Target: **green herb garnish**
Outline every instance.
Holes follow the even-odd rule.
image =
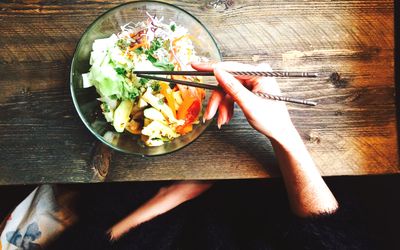
[[[173,23],[170,27],[170,29],[174,32],[176,29],[176,25],[174,24]]]
[[[129,99],[134,100],[139,96],[139,91],[136,91],[134,92],[129,93],[128,97],[129,95]]]
[[[121,48],[123,50],[125,50],[130,44],[129,42],[123,39],[119,39],[117,42],[117,46]]]
[[[160,87],[161,88],[159,83],[153,83],[151,87],[153,91],[157,92],[160,91]]]
[[[144,50],[142,49],[144,48],[140,47],[136,49],[133,51],[137,54],[142,54]]]
[[[150,62],[154,63],[158,61],[157,60],[154,56],[154,52],[160,48],[161,48],[163,44],[161,39],[159,38],[157,38],[152,41],[149,49],[144,52],[147,56],[147,58]]]
[[[135,100],[140,94],[140,93],[139,89],[132,85],[128,83],[124,82],[123,85],[123,87],[122,98],[126,100]]]
[[[102,103],[103,111],[107,113],[110,112],[109,105],[108,107],[107,103]]]
[[[151,63],[156,63],[157,61],[157,60],[153,55],[149,54],[148,53],[147,58]]]
[[[145,78],[140,78],[139,82],[142,86],[146,84],[148,81],[149,83],[149,79]]]
[[[149,51],[153,52],[157,50],[162,47],[163,43],[161,39],[160,38],[156,38],[152,40]]]
[[[167,71],[173,71],[174,69],[174,65],[172,63],[166,62],[155,62],[152,64],[156,67],[161,68]]]
[[[125,75],[126,74],[126,70],[124,68],[118,67],[116,68],[115,69],[117,73],[117,74],[121,75]]]

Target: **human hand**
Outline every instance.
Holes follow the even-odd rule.
[[[132,229],[143,223],[148,221],[160,215],[165,213],[179,205],[200,195],[212,186],[212,182],[202,181],[178,181],[171,185],[160,189],[157,194],[129,215],[111,227],[108,232],[111,240],[116,240]]]
[[[221,62],[214,64],[192,64],[193,68],[199,71],[214,71],[215,76],[219,84],[223,89],[223,91],[217,90],[212,93],[202,120],[208,120],[213,118],[218,109],[219,113],[217,123],[219,127],[229,122],[233,115],[233,102],[236,102],[242,110],[251,126],[271,139],[279,141],[287,135],[288,130],[292,131],[295,130],[284,102],[264,99],[254,94],[256,92],[261,92],[278,95],[281,93],[275,78],[269,77],[247,76],[233,76],[226,71],[271,71],[271,67],[265,63],[255,66],[233,62]]]

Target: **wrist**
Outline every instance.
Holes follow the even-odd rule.
[[[284,132],[282,136],[271,139],[271,143],[275,152],[278,157],[289,158],[296,161],[296,166],[301,169],[313,172],[315,167],[315,165],[301,137],[294,127],[291,129],[287,129],[285,134]],[[289,166],[293,164],[291,164],[284,163],[280,166]]]
[[[297,130],[292,123],[291,123],[286,126],[281,126],[283,127],[279,128],[280,132],[278,133],[274,133],[273,136],[268,136],[268,137],[273,145],[278,145],[284,148],[289,148],[293,146],[298,145],[299,143],[303,144],[302,140]]]

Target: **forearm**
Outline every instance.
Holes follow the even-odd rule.
[[[294,127],[292,127],[285,132],[285,136],[280,138],[272,139],[271,140],[276,156],[278,160],[287,191],[292,210],[297,215],[301,217],[306,217],[326,213],[334,212],[338,207],[337,201],[325,183],[320,174],[304,144],[300,136]]]
[[[119,238],[128,231],[142,223],[150,220],[157,216],[166,212],[185,202],[198,196],[207,190],[212,186],[212,182],[201,181],[182,181],[171,185],[171,186],[163,188],[151,199],[136,210],[113,226],[110,230],[111,239],[117,239]]]

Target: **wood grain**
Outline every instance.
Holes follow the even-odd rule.
[[[229,0],[226,4],[217,2],[215,8],[209,4],[217,1],[169,1],[187,10],[201,20],[210,30],[218,42],[224,59],[250,63],[269,62],[274,69],[300,71],[320,71],[329,73],[338,72],[342,78],[308,79],[278,79],[283,92],[289,95],[316,100],[320,103],[316,108],[289,105],[292,118],[323,175],[353,175],[399,173],[395,107],[393,1],[382,0],[360,1],[331,1],[323,0],[303,1],[263,0],[239,1]],[[77,42],[88,25],[99,15],[123,1],[49,1],[41,0],[21,1],[1,1],[0,6],[0,119],[0,184],[95,182],[102,181],[92,170],[95,139],[84,126],[73,107],[69,91],[69,66]],[[105,181],[192,179],[262,178],[280,175],[268,141],[249,126],[240,111],[236,110],[236,116],[230,124],[218,130],[214,124],[193,144],[171,155],[149,158],[142,158],[115,152]]]
[[[97,141],[93,149],[93,154],[91,158],[92,160],[91,164],[92,168],[94,171],[94,178],[98,177],[97,178],[101,181],[104,181],[108,174],[113,151],[106,145],[102,143],[99,141]]]

